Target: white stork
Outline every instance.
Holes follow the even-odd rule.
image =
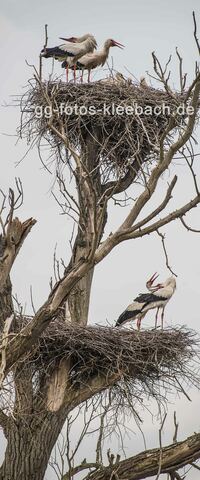
[[[67,82],[68,80],[68,69],[69,65],[73,68],[74,72],[74,82],[76,78],[76,63],[80,57],[92,51],[96,48],[97,44],[96,40],[93,35],[89,34],[85,34],[84,36],[78,38],[78,37],[65,38],[59,37],[66,42],[65,43],[55,47],[49,48],[45,48],[41,51],[41,55],[45,58],[53,58],[59,61],[67,61],[66,66]]]
[[[110,48],[115,46],[119,48],[123,48],[125,46],[120,43],[112,39],[107,39],[104,44],[101,50],[92,53],[88,53],[83,56],[77,61],[76,65],[76,69],[81,70],[82,72],[81,79],[81,83],[83,80],[83,76],[84,70],[88,70],[88,82],[90,82],[90,76],[91,70],[98,67],[99,66],[103,66],[105,63],[109,55],[109,52]],[[66,68],[67,66],[67,60],[65,60],[62,64],[62,68]],[[68,67],[72,69],[72,67],[69,63]]]
[[[156,321],[155,327],[157,324],[157,320],[158,312],[160,308],[162,309],[161,322],[161,328],[163,329],[164,310],[166,305],[174,293],[176,288],[176,281],[173,276],[169,277],[164,283],[153,286],[153,282],[155,281],[156,275],[155,273],[151,278],[146,284],[151,293],[138,294],[140,295],[135,298],[134,302],[128,306],[124,312],[120,315],[117,321],[115,326],[120,326],[125,324],[126,322],[137,319],[137,326],[138,330],[140,329],[141,321],[146,314],[149,310],[157,308]]]

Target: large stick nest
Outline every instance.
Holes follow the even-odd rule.
[[[198,383],[198,375],[197,348],[200,344],[195,332],[179,327],[162,330],[153,330],[139,331],[116,328],[93,326],[84,327],[77,325],[66,324],[61,320],[56,320],[51,323],[44,333],[27,361],[33,369],[41,374],[49,373],[59,364],[62,359],[70,359],[70,380],[73,387],[84,385],[94,377],[101,376],[108,378],[112,375],[116,375],[117,381],[115,387],[118,391],[124,391],[125,386],[134,396],[143,395],[153,396],[157,398],[160,394],[160,387],[164,387],[165,391],[174,387],[180,391],[182,382]],[[193,368],[190,367],[193,360]]]
[[[66,153],[62,140],[49,128],[49,123],[59,130],[66,133],[70,143],[74,148],[80,150],[88,141],[88,136],[96,141],[99,150],[98,155],[103,169],[107,168],[116,177],[130,169],[142,164],[156,155],[159,149],[159,141],[169,122],[171,116],[183,102],[183,96],[178,93],[170,94],[163,90],[159,90],[149,87],[145,88],[128,82],[119,83],[106,81],[101,81],[89,84],[69,84],[58,81],[48,81],[41,84],[37,82],[32,84],[32,88],[24,95],[21,102],[22,118],[20,134],[26,137],[30,142],[37,138],[39,146],[44,137],[55,151],[61,156]],[[177,115],[174,126],[174,131],[183,124],[184,115]],[[165,104],[170,110],[163,110],[158,114],[154,107],[163,107]],[[143,109],[143,113],[139,114],[136,111],[136,105]],[[124,113],[119,114],[116,109],[120,106],[124,109]],[[127,113],[127,107],[132,107],[135,112]],[[63,106],[67,108],[68,113],[62,112]],[[110,108],[110,114],[105,111],[105,106]],[[45,115],[46,107],[50,116]],[[147,108],[151,108],[151,113],[147,113]],[[95,113],[91,114],[91,107],[93,108]]]

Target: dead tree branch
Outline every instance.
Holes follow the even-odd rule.
[[[166,473],[170,473],[178,470],[200,458],[200,434],[195,434],[184,441],[175,443],[162,448],[162,457],[160,473],[162,474]],[[160,456],[160,448],[148,450],[137,455],[129,458],[126,460],[120,461],[117,467],[117,475],[119,479],[141,480],[153,476],[157,474]],[[111,475],[115,476],[115,466],[111,467],[105,467],[102,471],[95,472],[90,476],[90,480],[108,480]]]
[[[169,262],[167,250],[165,243],[165,235],[157,230],[157,233],[160,238],[161,238],[162,246],[164,252],[166,265],[167,269],[173,274],[171,275],[177,276],[175,272],[172,269],[169,264]]]

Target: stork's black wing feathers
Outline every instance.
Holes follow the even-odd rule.
[[[76,65],[76,69],[79,70],[83,68],[85,67],[83,66],[85,65],[81,64],[78,60],[75,65]],[[66,68],[68,64],[66,60],[62,62],[61,66],[62,68]]]
[[[140,295],[133,300],[139,303],[148,303],[156,300],[155,299],[155,298],[153,300],[153,297],[155,297],[152,293],[147,293],[143,294],[138,294]]]
[[[159,296],[152,293],[147,293],[145,294],[141,294],[136,298],[133,300],[136,301],[139,303],[144,303],[144,306],[141,308],[143,308],[149,304],[158,301],[164,301],[168,299],[165,297]]]
[[[148,293],[144,294],[140,294],[134,301],[137,301],[138,303],[142,303],[144,304],[141,309],[142,312],[144,308],[154,302],[163,301],[167,300],[167,298],[165,297],[159,296],[152,293]]]
[[[65,50],[62,50],[59,46],[55,46],[57,47],[43,49],[41,53],[44,55],[42,56],[46,58],[53,57],[58,57],[56,58],[62,57],[60,58],[67,56],[72,57],[75,55]]]
[[[140,312],[140,310],[125,310],[119,317],[117,321],[115,326],[119,326],[126,322],[126,321],[130,319],[134,319]]]
[[[79,69],[84,68],[84,64],[83,64],[79,61],[76,62],[76,67]]]
[[[119,326],[126,322],[127,321],[133,319],[137,317],[139,313],[143,313],[143,309],[148,305],[154,302],[165,301],[168,299],[165,297],[159,296],[152,293],[144,293],[146,294],[141,294],[133,300],[136,302],[143,304],[140,309],[134,310],[127,309],[120,315],[117,321],[115,326]]]

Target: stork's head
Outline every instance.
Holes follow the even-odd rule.
[[[159,287],[160,289],[160,284],[158,284],[154,285],[155,280],[159,277],[159,276],[156,271],[156,273],[154,273],[146,283],[146,286],[148,290],[153,292],[157,290]]]
[[[115,46],[122,49],[124,48],[124,45],[112,39],[107,39],[109,40],[106,40],[105,44],[107,44],[105,45],[109,47],[113,47]]]
[[[73,36],[68,38],[62,37],[58,37],[62,40],[67,41],[74,43],[79,43],[83,42],[87,40],[90,40],[93,44],[95,49],[97,45],[97,43],[95,38],[92,34],[88,33],[80,37],[75,37]]]
[[[156,291],[161,288],[170,287],[171,287],[174,292],[176,288],[176,280],[174,276],[170,276],[165,282],[154,285],[153,284],[158,276],[156,272],[147,282],[146,285],[149,291],[155,292]]]

